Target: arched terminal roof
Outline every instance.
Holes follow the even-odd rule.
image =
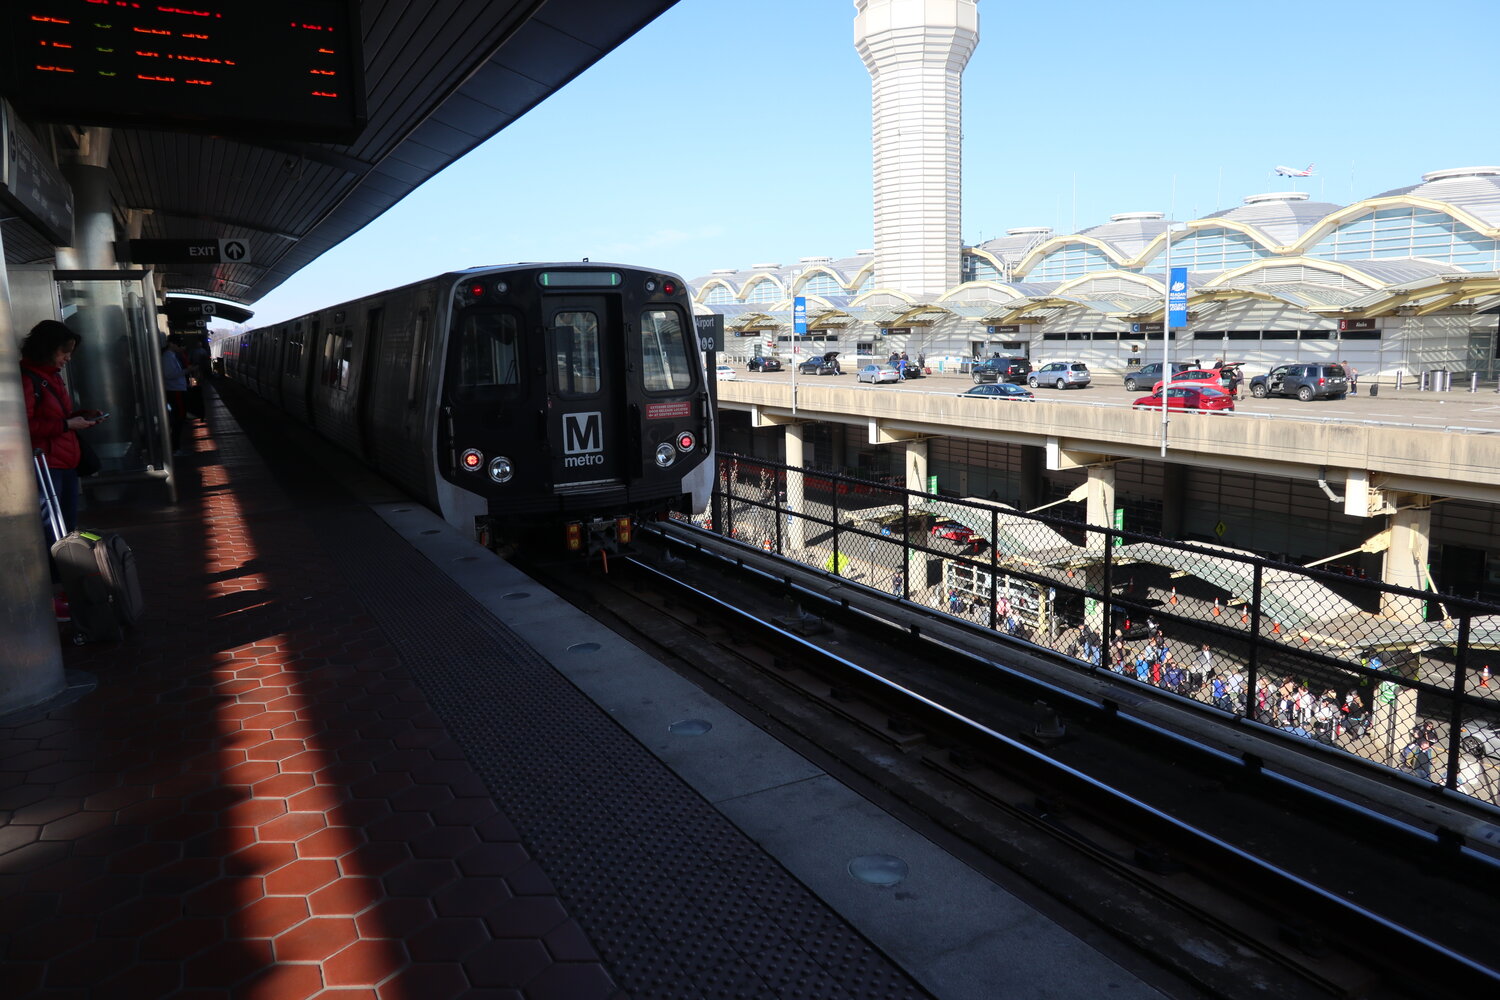
[[[356,0],[363,36],[368,125],[351,144],[238,140],[202,134],[116,128],[109,133],[108,158],[116,212],[139,220],[141,239],[246,239],[252,264],[156,265],[168,291],[192,292],[245,303],[256,301],[304,266],[378,217],[425,181],[515,121],[675,4],[676,0],[494,0],[483,3],[443,0],[411,4]],[[51,263],[54,247],[23,222],[7,219],[3,230],[6,264]],[[45,147],[55,144],[65,156],[78,148],[82,136],[76,128],[30,122]]]

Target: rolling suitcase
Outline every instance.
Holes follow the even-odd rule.
[[[65,534],[60,504],[50,472],[41,451],[34,452],[35,469],[53,543],[50,551],[70,607],[76,637],[83,642],[118,640],[141,616],[142,600],[133,553],[119,534],[76,530]]]

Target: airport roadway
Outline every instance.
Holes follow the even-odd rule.
[[[1246,391],[1236,406],[1238,412],[1264,417],[1351,423],[1370,423],[1446,429],[1457,432],[1483,434],[1500,432],[1500,392],[1492,385],[1481,384],[1478,392],[1469,393],[1467,381],[1446,392],[1422,392],[1410,380],[1398,391],[1391,380],[1380,385],[1378,395],[1369,395],[1370,384],[1362,379],[1360,394],[1340,400],[1317,400],[1303,402],[1291,397],[1251,398]],[[1095,382],[1083,389],[1058,390],[1041,386],[1033,391],[1038,400],[1125,407],[1146,394],[1125,390],[1120,374],[1095,374]],[[968,374],[936,373],[931,376],[895,384],[866,385],[870,390],[941,393],[962,393],[974,385]],[[837,385],[844,388],[857,383],[851,367],[841,376],[796,375],[798,385]],[[736,370],[735,381],[766,381],[791,382],[791,372],[767,373],[745,372],[743,362],[731,363]],[[974,405],[988,405],[991,400],[976,400]]]

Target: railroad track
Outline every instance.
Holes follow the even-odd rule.
[[[1254,754],[1228,752],[1145,720],[1131,705],[1145,696],[1124,686],[1107,699],[1065,683],[1034,653],[921,609],[818,580],[818,575],[677,525],[656,534],[637,559],[612,561],[610,574],[528,564],[528,572],[670,663],[831,770],[841,771],[915,826],[933,826],[1005,887],[1044,892],[1056,908],[1088,921],[1195,991],[1212,996],[1480,997],[1500,990],[1500,964],[1490,924],[1500,876],[1496,861],[1416,822],[1388,815],[1270,769]]]

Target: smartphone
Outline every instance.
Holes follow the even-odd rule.
[[[108,412],[103,412],[98,415],[95,419],[97,421],[101,421],[110,417],[111,414]]]

